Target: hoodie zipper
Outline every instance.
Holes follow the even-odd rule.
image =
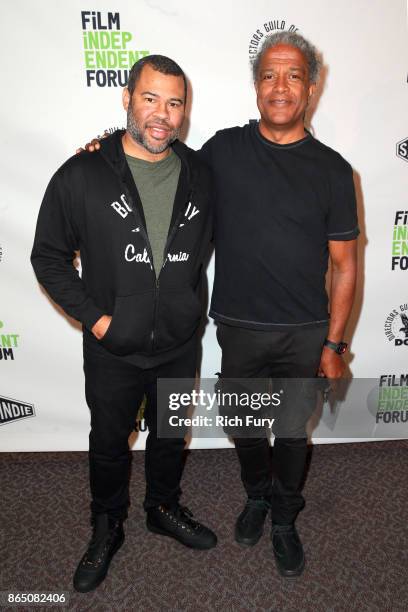
[[[179,227],[180,222],[185,212],[186,205],[181,209],[174,223],[166,242],[164,249],[164,257],[162,266],[156,278],[155,283],[155,301],[154,310],[153,327],[151,333],[151,350],[154,351],[155,334],[157,319],[158,302],[159,298],[160,278],[162,271],[166,265],[168,252],[170,246],[176,234]],[[192,193],[191,190],[188,196],[187,202],[191,202]]]
[[[151,340],[151,345],[152,351],[154,346],[157,311],[157,305],[159,293],[159,281],[161,272],[165,265],[167,258],[167,252],[179,226],[179,223],[185,211],[185,205],[180,211],[168,237],[164,250],[164,259],[163,264],[157,277],[156,276],[153,264],[153,255],[149,239],[146,231],[143,225],[137,217],[136,210],[132,204],[133,200],[126,183],[123,179],[120,173],[119,174],[120,179],[129,204],[137,222],[140,223],[140,231],[146,243],[150,260],[150,267],[155,276],[155,297],[154,310],[153,327],[150,334]],[[118,175],[118,171],[117,170],[109,158],[102,154],[103,158],[113,171]],[[191,201],[193,191],[191,189],[186,201]]]

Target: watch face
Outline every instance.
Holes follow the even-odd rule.
[[[345,353],[347,349],[347,343],[339,343],[338,346],[337,351],[340,355]]]

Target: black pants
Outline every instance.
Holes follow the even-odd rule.
[[[324,341],[327,334],[327,326],[311,329],[299,329],[286,332],[268,332],[239,328],[218,323],[217,338],[222,350],[222,378],[313,378],[317,373]],[[273,430],[275,434],[274,451],[273,455],[275,477],[272,482],[269,441],[266,436],[261,438],[233,438],[241,467],[241,477],[246,491],[249,497],[271,496],[273,522],[280,524],[288,524],[294,522],[298,513],[304,506],[304,499],[301,493],[307,455],[307,440],[305,428],[307,418],[306,411],[303,418],[288,420],[281,438],[281,422]]]
[[[181,493],[180,484],[182,474],[184,438],[157,438],[157,378],[185,378],[194,379],[197,365],[197,345],[195,341],[191,347],[177,359],[150,369],[143,369],[113,357],[103,355],[84,344],[84,364],[86,399],[91,412],[91,429],[89,440],[90,485],[92,498],[91,509],[93,513],[107,512],[111,515],[120,518],[126,518],[129,501],[129,483],[131,456],[128,443],[129,436],[134,429],[137,412],[145,394],[146,402],[144,417],[149,430],[146,443],[145,460],[146,493],[144,503],[145,510],[161,504],[172,505],[176,503]]]

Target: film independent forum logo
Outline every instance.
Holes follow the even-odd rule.
[[[391,269],[394,270],[408,270],[408,210],[396,210],[394,217],[394,223],[392,233],[392,246]]]
[[[394,374],[383,374],[380,376],[376,387],[371,390],[367,399],[368,409],[371,414],[375,419],[376,424],[403,424],[408,423],[408,373],[398,375]]]
[[[140,59],[150,54],[150,50],[142,49],[136,49],[132,33],[122,29],[120,13],[100,11],[84,10],[81,14],[82,36],[82,44],[86,83],[87,87],[124,87],[127,83],[131,67]]]
[[[9,330],[6,330],[3,321],[0,320],[0,361],[13,360],[15,359],[16,350],[19,347],[20,335],[15,333],[9,333]]]

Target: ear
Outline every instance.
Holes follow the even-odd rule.
[[[254,86],[257,96],[258,94],[259,84],[258,80],[255,80],[254,82]]]
[[[313,83],[309,85],[308,94],[308,98],[310,99],[314,94],[316,90],[316,85],[317,84]]]
[[[128,109],[128,108],[130,101],[130,95],[129,91],[127,87],[125,87],[122,92],[122,100],[123,106],[126,112]]]

